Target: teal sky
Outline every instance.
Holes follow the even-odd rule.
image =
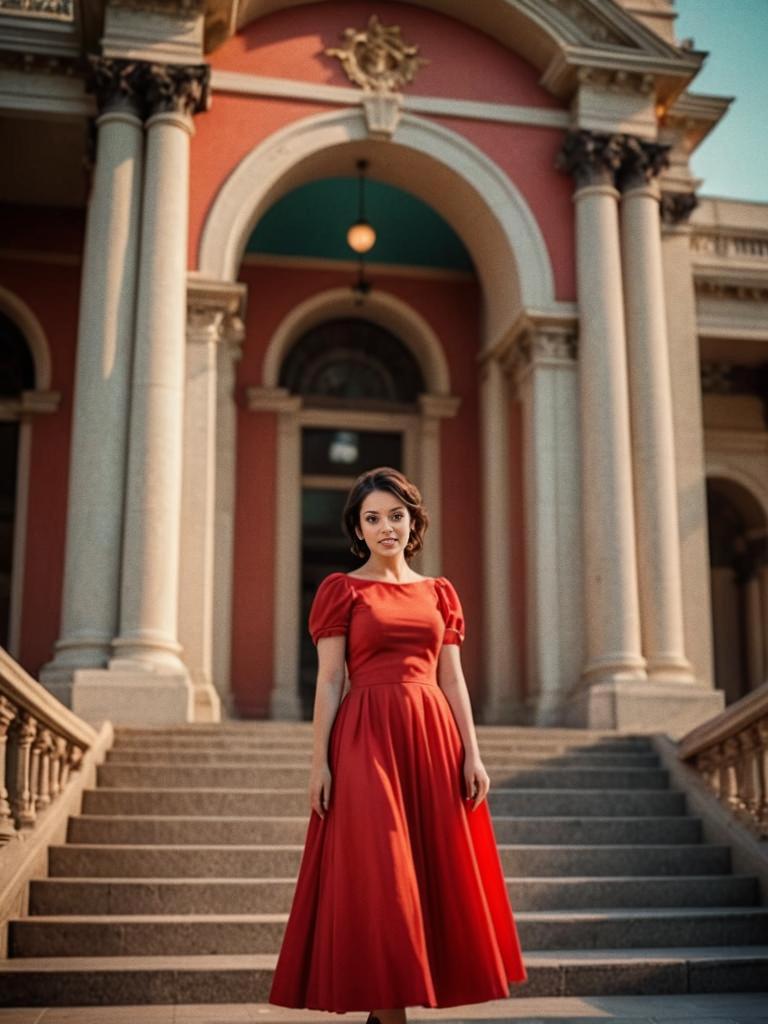
[[[736,97],[728,112],[692,157],[693,174],[704,180],[700,191],[702,195],[719,196],[768,202],[768,0],[676,0],[678,39],[693,37],[696,49],[710,52],[705,65],[690,88],[693,92]]]

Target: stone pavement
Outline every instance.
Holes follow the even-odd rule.
[[[409,1008],[408,1021],[472,1022],[476,1024],[505,1020],[536,1024],[684,1024],[768,1024],[768,977],[765,992],[753,993],[649,996],[578,997],[498,1000],[472,1006],[441,1009]],[[258,1024],[318,1024],[334,1021],[364,1024],[366,1015],[362,1013],[334,1014],[280,1008],[267,1004],[208,1004],[204,1005],[169,1005],[0,1009],[0,1024]]]

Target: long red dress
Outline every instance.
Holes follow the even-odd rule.
[[[311,812],[294,896],[268,1000],[275,1005],[342,1012],[413,1006],[446,1007],[509,997],[509,983],[528,980],[486,800],[473,812],[463,778],[463,744],[449,703],[437,680],[437,659],[442,644],[464,641],[464,615],[454,586],[443,576],[402,584],[362,579],[338,572],[327,575],[316,590],[308,622],[314,644],[322,637],[344,634],[351,689],[340,703],[329,737],[330,799],[325,818]]]

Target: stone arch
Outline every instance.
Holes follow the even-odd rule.
[[[419,117],[405,114],[391,142],[370,139],[362,110],[346,109],[301,119],[273,134],[245,157],[223,185],[205,219],[199,254],[199,269],[205,277],[227,281],[235,280],[249,235],[262,214],[284,194],[314,178],[344,174],[363,153],[371,164],[371,173],[380,180],[411,192],[435,208],[460,236],[472,256],[483,287],[485,345],[491,345],[507,332],[524,308],[555,312],[562,308],[555,298],[553,270],[544,237],[527,203],[511,180],[488,156],[457,133]]]
[[[379,289],[372,292],[362,306],[356,304],[349,288],[337,288],[318,293],[296,306],[278,326],[269,343],[262,366],[262,385],[267,388],[277,387],[281,366],[291,347],[302,334],[324,321],[337,318],[358,318],[372,321],[396,334],[411,351],[421,367],[429,394],[450,395],[450,377],[447,359],[437,336],[425,319],[400,299]]]
[[[28,305],[16,295],[0,285],[0,311],[6,314],[17,326],[24,336],[31,353],[35,368],[35,390],[46,391],[50,389],[52,369],[50,350],[45,332],[40,322]]]

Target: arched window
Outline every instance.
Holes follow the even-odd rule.
[[[0,419],[0,645],[7,647],[9,640],[10,612],[11,599],[18,467],[19,435],[20,424],[17,419],[4,416]],[[31,352],[21,331],[9,317],[0,312],[0,401],[20,399],[22,391],[35,389],[35,368]]]
[[[408,348],[393,334],[377,324],[365,320],[350,318],[328,321],[307,331],[294,345],[283,364],[280,376],[280,385],[306,398],[306,404],[371,409],[396,406],[414,407],[420,392],[426,390],[421,369]]]

